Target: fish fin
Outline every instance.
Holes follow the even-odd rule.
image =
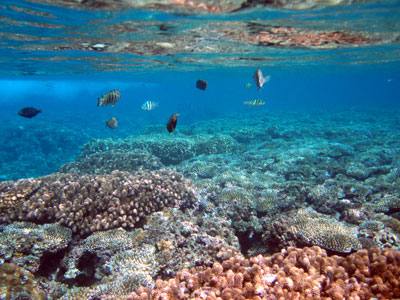
[[[41,108],[39,111],[38,109],[38,113],[42,113],[43,111]]]
[[[98,98],[98,101],[97,106],[100,106],[101,99],[100,101],[101,98]]]
[[[270,81],[271,77],[269,74],[268,76],[264,77],[264,82],[262,83],[266,83]]]
[[[261,91],[261,87],[258,87],[258,92],[260,92]]]

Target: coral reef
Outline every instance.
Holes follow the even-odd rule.
[[[216,261],[221,261],[239,254],[239,244],[230,227],[228,222],[222,219],[215,220],[213,216],[205,220],[192,216],[172,208],[165,208],[150,215],[144,228],[139,228],[129,232],[122,229],[115,229],[104,232],[96,232],[74,246],[68,256],[62,261],[62,266],[65,271],[64,276],[66,282],[78,284],[82,286],[66,293],[61,299],[77,299],[95,297],[100,297],[110,299],[120,298],[124,299],[132,290],[136,290],[140,286],[153,287],[156,276],[169,277],[174,276],[180,269],[198,266],[209,266]]]
[[[65,300],[82,299],[100,297],[103,299],[124,299],[131,291],[139,288],[140,286],[153,287],[153,279],[159,269],[159,265],[155,257],[155,248],[150,245],[143,245],[138,249],[134,249],[121,251],[114,255],[103,265],[104,262],[98,263],[111,275],[100,278],[102,279],[99,283],[93,284],[89,287],[84,287],[69,291],[59,299]],[[100,243],[105,245],[104,241],[99,241]]]
[[[361,244],[357,238],[357,231],[340,223],[333,219],[322,215],[308,209],[306,210],[302,209],[297,212],[293,219],[292,224],[289,230],[293,233],[296,238],[301,241],[310,245],[316,245],[329,250],[345,253],[361,249]]]
[[[400,253],[390,249],[380,250],[361,250],[346,257],[335,256],[328,256],[325,250],[315,246],[310,248],[299,249],[290,247],[270,257],[258,256],[247,259],[241,256],[235,256],[221,263],[216,263],[211,267],[204,269],[184,270],[178,273],[176,277],[167,281],[158,280],[154,289],[142,287],[128,297],[127,300],[166,299],[261,299],[265,298],[278,299],[368,299],[376,297],[380,299],[390,299],[400,297],[400,284],[398,279],[400,275]]]
[[[72,231],[68,228],[62,226],[58,224],[53,224],[37,225],[32,223],[22,222],[15,222],[7,226],[0,224],[0,262],[12,262],[23,266],[29,271],[34,273],[38,271],[41,266],[42,258],[50,253],[57,253],[67,248],[72,239]]]
[[[28,271],[12,263],[4,263],[0,265],[0,298],[6,300],[18,300],[22,299],[39,300],[43,300],[47,299],[46,295],[43,291],[40,286],[35,280],[34,276]]]
[[[249,37],[250,40],[259,42],[262,46],[274,46],[296,48],[296,47],[317,48],[336,48],[340,45],[362,45],[372,43],[374,41],[362,34],[357,34],[339,31],[322,31],[280,26],[282,27],[257,24],[252,22],[249,26],[251,30],[257,32]]]
[[[64,276],[67,280],[75,279],[79,276],[88,278],[90,277],[99,280],[106,274],[110,274],[110,272],[104,269],[104,265],[110,258],[112,256],[122,251],[128,250],[134,247],[131,236],[122,228],[112,229],[107,231],[95,232],[85,239],[82,240],[77,243],[63,260],[63,265],[66,270]],[[91,267],[91,271],[87,270]]]
[[[113,140],[109,139],[95,140],[91,141],[84,146],[78,160],[81,160],[86,157],[95,153],[99,155],[103,152],[110,151],[123,152],[137,150],[143,150],[160,159],[161,162],[166,165],[175,165],[180,163],[195,156],[203,154],[230,153],[236,149],[236,143],[230,136],[224,135],[207,135],[185,136],[179,135],[172,139],[162,134],[153,134],[151,135],[130,137],[123,140]]]
[[[63,6],[73,8],[85,9],[106,10],[110,11],[123,8],[150,9],[158,11],[162,11],[180,13],[195,13],[199,14],[208,13],[227,13],[250,7],[260,6],[299,10],[303,10],[323,6],[337,6],[352,3],[355,1],[349,1],[339,0],[335,1],[325,0],[309,0],[305,1],[291,0],[275,0],[271,1],[259,0],[214,0],[210,1],[198,0],[178,0],[136,1],[116,2],[100,0],[96,0],[88,2],[83,2],[79,0],[74,0],[70,1],[64,0],[58,0],[54,1],[46,0],[35,0],[35,2],[44,3],[48,3],[59,6]]]
[[[156,170],[161,169],[163,165],[158,158],[145,151],[138,150],[130,151],[117,151],[112,150],[99,153],[93,153],[89,155],[80,155],[78,159],[72,162],[66,164],[60,168],[59,172],[66,173],[89,174],[111,174],[113,170],[126,171],[133,173],[142,170]]]
[[[96,231],[110,229],[119,227],[132,228],[145,216],[166,206],[175,206],[190,207],[194,201],[194,193],[189,181],[179,174],[168,170],[162,170],[154,172],[142,171],[133,175],[127,172],[114,171],[109,175],[90,175],[57,174],[35,179],[26,179],[15,182],[0,182],[0,221],[7,222],[18,220],[40,222],[46,223],[57,222],[72,229],[74,233],[85,235]]]

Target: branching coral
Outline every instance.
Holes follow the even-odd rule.
[[[181,175],[168,170],[162,170],[154,172],[142,171],[133,175],[127,172],[114,171],[111,175],[98,175],[94,176],[69,174],[57,174],[35,179],[26,179],[15,182],[0,182],[0,221],[7,222],[18,220],[40,222],[58,222],[63,225],[70,228],[76,233],[84,235],[97,231],[120,227],[132,228],[145,216],[166,206],[190,206],[194,199],[194,193],[190,182]]]
[[[298,249],[290,247],[270,257],[256,256],[250,259],[239,256],[234,257],[221,263],[216,263],[211,267],[200,270],[186,270],[179,272],[176,277],[167,281],[157,281],[154,289],[142,287],[130,295],[129,300],[167,299],[171,300],[180,299],[307,299],[346,299],[351,300],[370,299],[374,297],[381,299],[391,299],[395,297],[400,297],[400,284],[398,279],[400,275],[400,253],[390,249],[380,250],[361,250],[344,258],[336,255],[329,257],[325,250],[315,246],[310,248]]]

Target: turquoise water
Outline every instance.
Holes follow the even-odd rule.
[[[291,247],[319,246],[332,254],[347,255],[360,249],[391,248],[400,250],[400,7],[399,1],[166,1],[94,1],[5,0],[0,2],[0,263],[14,263],[32,273],[49,299],[138,299],[133,292],[142,285],[152,289],[156,279],[169,280],[185,267],[207,267],[236,255],[247,258],[259,254],[266,256]],[[113,89],[119,90],[122,96],[115,106],[97,106],[97,99]],[[257,67],[272,78],[259,91],[253,77]],[[31,106],[43,111],[32,118],[24,118],[17,114],[21,108]],[[172,114],[179,114],[176,130],[170,134],[165,125]],[[377,299],[391,299],[399,296],[391,285],[392,294],[372,293]],[[157,107],[150,111],[140,109],[146,101],[157,102]],[[116,129],[110,129],[105,124],[113,116],[119,121]],[[195,88],[199,78],[209,82],[205,91]],[[266,102],[261,107],[243,104],[256,98]],[[328,296],[331,278],[321,288],[320,295]],[[276,294],[265,287],[264,296]]]

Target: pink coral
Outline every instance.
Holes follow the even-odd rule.
[[[395,297],[400,297],[400,286],[398,278],[400,277],[400,252],[390,249],[361,250],[346,257],[336,256],[328,256],[326,251],[316,246],[302,249],[290,247],[270,257],[258,256],[247,259],[241,256],[232,257],[221,264],[216,262],[212,267],[201,269],[184,270],[178,273],[176,277],[167,281],[158,280],[153,289],[141,287],[129,296],[128,300],[169,299],[255,299],[346,299],[353,300],[370,299],[374,297],[381,299],[391,299]]]

